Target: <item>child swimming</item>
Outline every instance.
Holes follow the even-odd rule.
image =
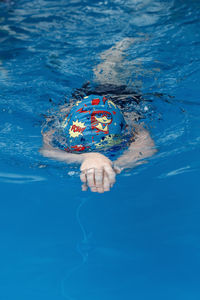
[[[126,168],[131,168],[144,163],[144,159],[150,157],[156,152],[154,143],[148,131],[142,126],[134,123],[134,131],[130,132],[127,117],[124,116],[120,109],[107,93],[103,96],[101,90],[101,95],[96,93],[83,97],[79,97],[79,100],[75,102],[73,106],[61,108],[64,115],[60,123],[60,131],[64,142],[58,145],[53,142],[54,138],[55,128],[43,134],[43,146],[39,153],[47,157],[68,163],[78,163],[81,165],[80,170],[81,171],[80,178],[82,182],[82,190],[86,191],[89,187],[92,192],[102,193],[110,190],[115,183],[116,175]],[[103,83],[102,88],[105,84],[106,74],[113,74],[115,62],[120,61],[122,57],[122,51],[128,47],[133,41],[133,39],[125,39],[112,48],[107,52],[112,60],[112,65],[103,61],[103,68],[105,72],[104,77],[100,71],[101,65],[97,66],[94,72],[98,79],[98,71],[100,75],[99,82]],[[121,156],[112,161],[105,152],[106,149],[112,152],[116,149],[123,149],[126,148]],[[111,77],[106,82],[110,84],[115,84],[115,80],[111,81]],[[112,70],[110,73],[109,69],[109,65]]]

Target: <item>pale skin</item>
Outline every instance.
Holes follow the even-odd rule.
[[[70,164],[71,163],[76,163],[80,164],[80,179],[82,183],[82,190],[85,191],[89,188],[93,192],[103,193],[110,190],[113,186],[116,180],[116,175],[120,173],[125,169],[135,167],[146,162],[144,159],[152,156],[156,151],[154,142],[150,136],[149,132],[142,126],[135,125],[135,129],[134,140],[129,147],[116,161],[112,162],[109,158],[102,154],[97,152],[93,152],[78,154],[71,153],[52,147],[51,142],[54,131],[51,130],[43,134],[43,146],[40,150],[40,152],[43,156]],[[122,60],[123,54],[123,50],[127,49],[135,40],[127,38],[118,43],[103,55],[104,60],[103,65],[107,66],[105,73],[110,73],[108,69],[110,67],[114,68],[116,63]],[[94,72],[98,80],[98,69],[103,66],[98,65]],[[105,59],[106,61],[107,55],[112,64],[106,64]],[[98,81],[102,83],[102,73]],[[106,80],[106,76],[104,76],[104,80]],[[113,57],[112,54],[112,48],[113,50]]]
[[[128,149],[117,160],[113,162],[108,158],[104,155],[96,152],[94,152],[79,154],[69,153],[60,149],[56,149],[51,146],[51,142],[53,131],[50,131],[44,134],[43,135],[43,146],[40,150],[40,152],[43,156],[70,164],[71,163],[76,163],[80,164],[80,179],[82,182],[82,190],[85,191],[89,188],[92,192],[96,192],[101,193],[108,191],[112,188],[116,180],[116,174],[121,173],[124,169],[128,168],[132,168],[137,166],[146,162],[145,159],[153,155],[157,151],[155,148],[154,142],[150,136],[148,131],[142,127],[138,125],[135,141],[131,143]]]

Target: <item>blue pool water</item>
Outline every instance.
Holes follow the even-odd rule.
[[[200,140],[199,127],[200,104],[199,100],[200,86],[200,30],[200,1],[175,0],[116,0],[106,1],[54,0],[8,1],[0,1],[0,189],[1,193],[0,212],[0,300],[7,300],[103,300],[145,299],[161,300],[200,300],[200,223],[199,160]],[[85,82],[93,80],[93,69],[100,61],[100,54],[125,37],[137,37],[140,41],[131,46],[126,53],[127,65],[130,71],[129,82],[148,99],[148,113],[145,120],[159,150],[149,163],[118,175],[116,184],[109,193],[99,194],[81,191],[78,167],[70,166],[43,158],[38,152],[42,142],[40,132],[44,114],[55,107]]]

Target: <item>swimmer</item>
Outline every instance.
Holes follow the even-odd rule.
[[[61,132],[61,141],[56,140],[57,144],[54,141],[55,128],[43,133],[43,146],[40,152],[43,156],[70,164],[71,163],[80,163],[80,178],[82,182],[82,190],[85,191],[89,188],[93,192],[103,193],[110,190],[114,185],[117,175],[127,168],[132,168],[146,162],[145,159],[153,155],[156,151],[154,142],[150,136],[149,132],[141,125],[139,125],[134,122],[130,132],[129,124],[132,118],[130,114],[125,116],[117,105],[109,95],[102,95],[102,88],[100,93],[93,93],[84,97],[79,96],[79,100],[72,105],[62,107],[61,112],[62,118],[59,127],[59,132]],[[104,61],[95,68],[94,73],[103,88],[108,81],[110,87],[120,87],[116,83],[116,76],[115,67],[122,59],[124,50],[128,48],[134,40],[132,39],[124,39],[109,50],[103,55]],[[112,161],[106,153],[117,151],[114,149],[122,149],[126,147],[121,156]],[[108,74],[110,80],[105,80]],[[122,98],[126,98],[126,92]],[[102,72],[99,70],[104,67]],[[106,63],[106,59],[110,60]],[[113,72],[114,76],[110,76]]]

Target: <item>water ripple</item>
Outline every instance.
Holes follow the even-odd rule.
[[[28,183],[37,182],[45,181],[47,179],[45,178],[40,176],[34,175],[25,175],[21,174],[9,173],[0,172],[0,182],[9,183],[20,184],[24,184]]]

